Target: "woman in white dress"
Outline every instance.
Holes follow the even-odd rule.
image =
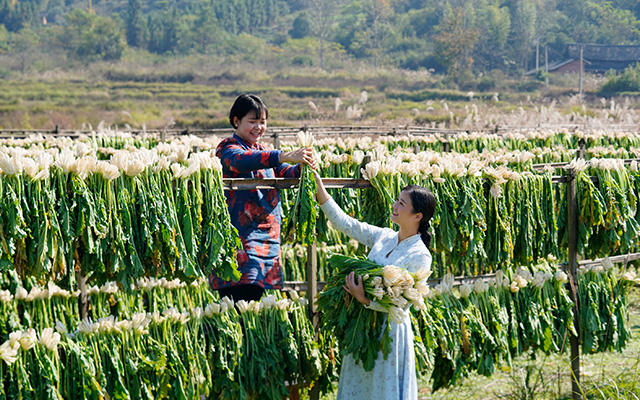
[[[327,192],[317,171],[314,171],[317,184],[317,198],[321,208],[333,226],[340,231],[370,248],[368,259],[380,265],[393,265],[415,272],[423,268],[430,268],[432,257],[428,249],[431,238],[429,231],[430,222],[435,210],[436,200],[432,192],[420,186],[412,185],[405,187],[393,205],[391,220],[399,227],[398,232],[388,228],[382,228],[361,222],[347,215],[335,202]],[[361,363],[357,364],[354,358],[348,355],[343,358],[337,400],[417,400],[417,382],[412,327],[408,316],[401,325],[387,319],[390,324],[391,350],[386,360],[380,351],[373,370],[365,371]],[[344,289],[366,307],[379,312],[388,312],[385,308],[367,298],[362,282],[362,277],[355,278],[353,271],[346,279]]]

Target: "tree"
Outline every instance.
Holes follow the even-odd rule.
[[[101,60],[116,60],[120,58],[126,46],[126,40],[123,33],[120,29],[120,23],[110,18],[97,16],[81,9],[74,9],[66,18],[67,23],[63,31],[63,35],[62,42],[69,52],[79,58],[83,58],[90,61]]]
[[[523,69],[528,69],[528,61],[532,46],[533,39],[535,35],[535,30],[537,19],[536,7],[531,0],[515,0],[510,4],[511,16],[511,30],[510,45],[515,53],[514,58]]]
[[[0,54],[6,53],[10,48],[10,42],[9,44],[10,35],[4,25],[0,24]]]
[[[319,47],[320,67],[324,70],[325,43],[331,36],[337,13],[342,3],[342,0],[307,0],[308,8],[311,17],[313,34],[319,41]]]
[[[298,14],[298,16],[294,19],[292,29],[288,32],[292,39],[301,39],[312,35],[311,20],[308,12],[303,11]]]
[[[473,62],[471,55],[475,44],[478,38],[478,32],[472,24],[468,17],[468,11],[460,7],[449,11],[437,29],[438,32],[434,38],[437,56],[442,64],[446,66],[448,74],[452,76],[453,79],[457,79],[463,70],[468,70]]]
[[[475,64],[481,66],[484,70],[503,69],[508,62],[507,51],[507,42],[509,35],[511,22],[508,7],[501,7],[498,2],[484,2],[481,6],[477,8],[475,23],[476,28],[479,33],[477,42],[474,48],[474,56]]]
[[[616,9],[609,1],[602,4],[593,2],[588,2],[585,6],[589,20],[594,28],[593,30],[592,41],[596,43],[609,44],[636,44],[640,39],[640,23],[630,10],[626,10]]]
[[[41,1],[36,0],[32,1],[0,0],[0,24],[3,24],[8,31],[12,32],[16,32],[26,27],[33,25],[37,23],[38,13],[41,7]]]
[[[211,52],[216,43],[220,42],[225,33],[219,27],[212,7],[208,6],[203,6],[195,16],[184,16],[182,20],[187,29],[181,29],[179,35],[179,48],[182,53],[192,49],[199,53],[204,54]]]
[[[36,50],[40,43],[40,39],[37,33],[31,28],[27,27],[11,35],[10,44],[11,51],[16,54],[15,58],[18,63],[22,74],[26,72],[28,67],[32,62],[35,56]]]
[[[383,53],[384,49],[384,42],[385,36],[389,30],[389,19],[392,11],[388,0],[367,0],[364,2],[365,10],[367,17],[367,24],[368,28],[366,32],[367,36],[367,40],[369,49],[368,53],[371,54],[374,60],[374,69],[377,71],[379,59]]]
[[[141,0],[129,0],[127,10],[125,21],[127,43],[129,46],[141,48],[145,46],[147,41],[146,36],[146,28],[144,20],[142,17]]]

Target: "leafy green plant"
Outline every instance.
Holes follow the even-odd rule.
[[[603,84],[599,90],[599,93],[603,95],[608,95],[623,92],[636,92],[640,91],[640,62],[626,68],[622,74],[615,76],[610,76],[608,80]]]

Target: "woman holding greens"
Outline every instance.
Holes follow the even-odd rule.
[[[314,170],[317,186],[317,197],[319,205],[333,226],[340,231],[370,248],[368,259],[380,265],[395,265],[414,273],[423,268],[430,268],[432,258],[428,249],[431,239],[429,231],[430,221],[435,212],[436,200],[432,192],[420,186],[410,185],[404,188],[393,206],[391,219],[398,227],[398,232],[388,228],[382,228],[361,222],[349,216],[335,203],[326,190],[318,173]],[[392,400],[417,400],[417,382],[412,327],[408,313],[403,322],[399,325],[387,317],[387,322],[390,326],[391,350],[385,360],[380,350],[374,368],[368,372],[349,354],[343,358],[338,390],[337,400]],[[387,309],[366,297],[361,277],[356,278],[353,272],[346,277],[344,288],[351,296],[366,307],[379,312],[388,313]]]
[[[238,268],[242,275],[239,281],[225,281],[212,274],[209,279],[211,288],[218,291],[221,297],[230,296],[234,301],[245,300],[259,300],[266,289],[282,289],[283,277],[281,268],[280,241],[281,208],[279,191],[275,189],[253,189],[251,190],[231,190],[226,193],[227,202],[232,223],[237,229],[242,242],[242,247],[237,254]],[[259,96],[242,94],[235,101],[229,113],[229,122],[235,130],[233,136],[222,141],[216,149],[216,154],[221,160],[224,178],[249,178],[300,177],[300,163],[304,163],[315,169],[316,165],[311,148],[304,148],[289,152],[269,149],[259,142],[267,129],[268,109]]]

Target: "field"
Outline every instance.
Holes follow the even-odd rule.
[[[268,305],[253,304],[237,311],[211,294],[203,280],[211,269],[233,276],[235,238],[225,212],[220,165],[210,152],[219,139],[179,136],[161,144],[157,138],[131,137],[127,129],[227,128],[226,111],[238,92],[256,92],[266,99],[272,113],[271,126],[354,126],[450,128],[468,131],[501,128],[496,134],[452,133],[385,137],[374,140],[330,137],[315,142],[324,178],[367,178],[373,188],[332,190],[339,204],[355,217],[382,226],[390,226],[387,212],[403,186],[412,182],[430,188],[440,200],[434,224],[432,292],[423,299],[429,306],[416,313],[416,332],[427,345],[415,347],[424,373],[420,380],[420,399],[494,398],[503,399],[570,399],[569,357],[565,342],[573,320],[564,271],[555,261],[568,259],[566,167],[576,172],[580,214],[578,249],[581,259],[603,260],[610,256],[637,252],[640,226],[636,211],[640,195],[638,116],[634,97],[600,99],[591,93],[581,98],[569,86],[546,89],[534,81],[526,94],[507,86],[482,93],[449,89],[429,73],[368,72],[357,74],[299,71],[252,75],[247,71],[187,72],[184,66],[160,71],[94,66],[71,77],[64,73],[0,82],[0,128],[37,129],[97,129],[99,133],[73,141],[32,137],[23,142],[7,140],[0,153],[1,189],[0,306],[0,399],[31,390],[41,394],[73,393],[81,387],[85,396],[166,397],[210,396],[226,384],[227,395],[242,398],[281,398],[285,381],[322,381],[326,399],[334,398],[336,342],[312,340],[313,328],[304,315],[304,293],[269,296]],[[637,288],[623,289],[635,276],[623,278],[620,270],[601,266],[583,268],[578,282],[592,292],[581,291],[580,305],[599,304],[593,312],[579,315],[592,323],[582,327],[582,356],[583,390],[593,399],[637,398],[640,351],[640,302]],[[365,252],[318,218],[318,281],[336,274],[327,258],[332,251],[351,256]],[[282,248],[287,281],[306,281],[306,248],[297,239]],[[292,212],[294,189],[283,193],[284,226]],[[90,321],[75,297],[87,290]],[[260,362],[249,364],[247,354],[262,358],[262,343],[272,343]],[[263,364],[275,364],[274,379],[265,380]],[[453,287],[453,275],[475,280]],[[32,345],[28,328],[37,328],[40,340]],[[440,356],[451,374],[432,364]],[[580,143],[587,147],[582,160],[575,160]],[[431,369],[441,389],[432,392]],[[44,340],[55,328],[59,333],[56,340]],[[36,372],[43,362],[48,366],[43,377]],[[65,371],[62,360],[76,366]],[[242,384],[259,380],[259,388]],[[20,351],[14,345],[25,338]],[[106,371],[94,379],[95,370]]]
[[[576,76],[553,76],[548,87],[532,79],[515,79],[504,76],[483,77],[493,85],[461,89],[444,78],[425,71],[380,70],[375,71],[360,67],[349,70],[324,71],[312,68],[263,70],[259,71],[243,65],[218,65],[207,59],[187,59],[180,62],[95,64],[66,71],[51,71],[42,74],[32,73],[16,79],[3,79],[0,83],[0,128],[9,129],[87,129],[100,126],[140,129],[187,128],[212,128],[229,127],[225,117],[235,97],[242,92],[252,92],[262,96],[271,111],[270,125],[275,126],[290,126],[340,124],[403,126],[432,126],[467,129],[490,128],[497,126],[537,126],[544,124],[629,125],[638,122],[631,111],[637,107],[637,96],[623,96],[603,99],[596,94],[603,77],[585,77],[585,94],[581,99],[577,94]]]

